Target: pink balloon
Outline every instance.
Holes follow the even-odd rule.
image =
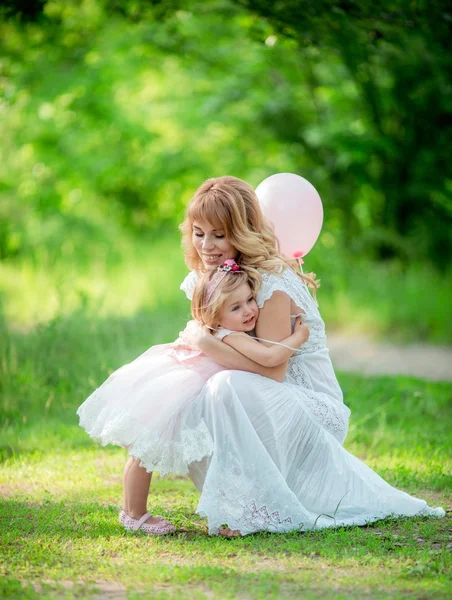
[[[290,173],[280,173],[268,177],[257,186],[256,192],[263,214],[273,223],[275,234],[279,240],[281,253],[288,257],[298,257],[305,256],[313,247],[321,231],[323,220],[323,207],[319,194],[309,181],[298,175]]]

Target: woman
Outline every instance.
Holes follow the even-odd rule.
[[[308,285],[316,289],[313,277],[297,275],[279,254],[274,234],[262,215],[255,193],[248,184],[231,176],[207,180],[197,191],[188,208],[186,219],[182,225],[187,265],[193,270],[181,286],[190,299],[197,277],[196,272],[214,269],[229,258],[259,272],[262,282],[256,298],[260,311],[255,334],[260,338],[277,342],[291,335],[291,317],[301,313],[310,330],[309,340],[302,346],[302,354],[294,356],[278,367],[263,368],[216,339],[196,322],[191,322],[184,333],[185,341],[228,369],[213,376],[207,383],[191,410],[192,424],[201,418],[206,424],[213,442],[213,453],[190,465],[189,474],[201,495],[197,513],[208,518],[209,533],[230,536],[241,535],[264,530],[280,532],[344,525],[361,525],[389,516],[444,515],[443,509],[431,509],[426,503],[392,487],[342,447],[347,432],[349,411],[345,405],[328,355],[324,325],[315,303],[308,290]],[[136,462],[130,461],[126,466],[124,509],[138,520],[145,512],[150,477]],[[159,526],[164,528],[168,523],[161,519]]]

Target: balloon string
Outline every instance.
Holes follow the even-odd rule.
[[[301,257],[297,257],[296,259],[298,263],[298,264],[301,274],[303,274],[303,270],[302,266],[304,263],[304,262]]]

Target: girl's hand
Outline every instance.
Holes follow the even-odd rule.
[[[294,329],[293,334],[297,336],[297,342],[299,339],[299,346],[303,345],[309,338],[310,333],[308,327],[302,320],[301,316],[297,316],[294,325]]]
[[[201,347],[206,340],[211,337],[209,329],[204,325],[200,322],[196,320],[192,320],[187,323],[186,327],[179,335],[182,340],[189,346],[196,349],[201,350]]]

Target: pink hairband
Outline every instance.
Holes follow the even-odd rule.
[[[214,291],[221,281],[229,272],[238,273],[242,273],[244,272],[234,259],[227,259],[223,264],[219,265],[216,269],[216,273],[212,277],[207,286],[204,296],[204,304],[207,305],[211,298]]]

